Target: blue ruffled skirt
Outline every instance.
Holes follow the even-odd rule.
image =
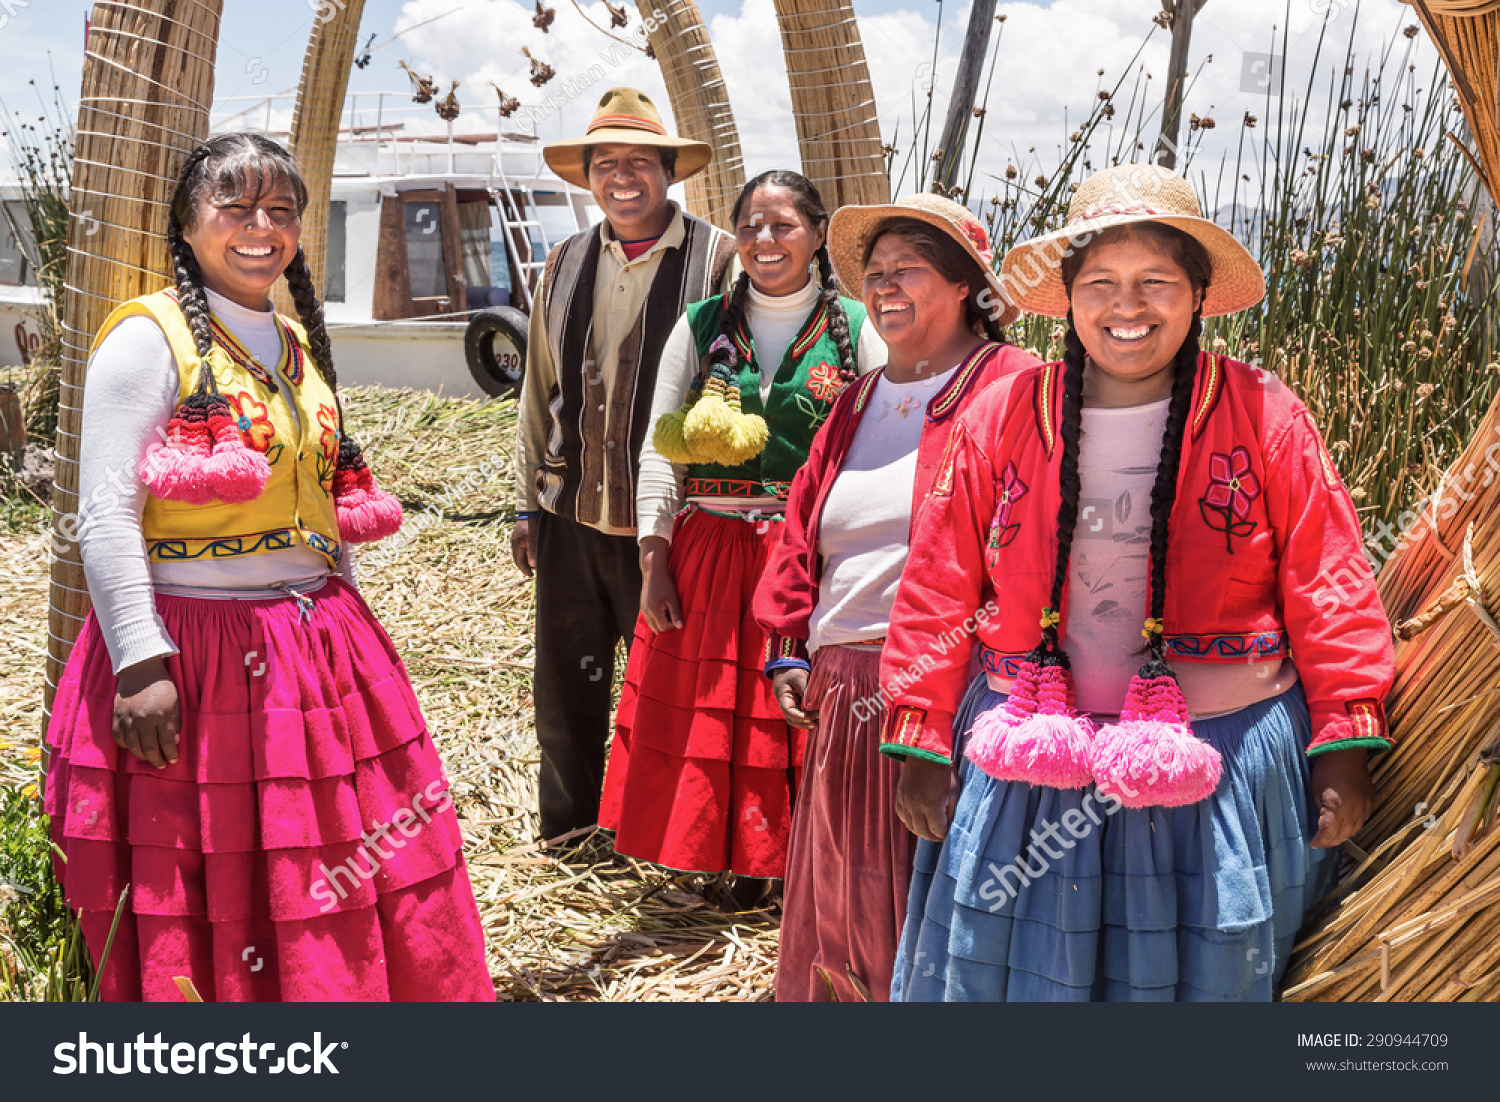
[[[892,986],[892,1001],[1270,1001],[1286,967],[1294,938],[1307,909],[1333,885],[1337,851],[1309,847],[1317,823],[1310,804],[1306,747],[1311,737],[1307,704],[1300,683],[1281,695],[1230,715],[1196,722],[1193,730],[1223,754],[1223,778],[1211,798],[1182,808],[1127,809],[1090,788],[1066,791],[995,780],[961,756],[961,794],[953,823],[943,844],[920,841]],[[970,687],[954,725],[966,735],[975,717],[1005,700],[979,677]]]

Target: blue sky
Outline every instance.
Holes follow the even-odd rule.
[[[1120,77],[1148,33],[1159,0],[1002,0],[998,10],[1006,16],[980,168],[999,172],[1007,161],[1054,151],[1091,103],[1100,83]],[[492,106],[491,80],[528,103],[539,102],[518,49],[524,44],[557,69],[560,78],[543,91],[554,92],[568,76],[596,70],[610,41],[586,25],[570,0],[549,0],[558,10],[550,35],[532,29],[529,0],[366,0],[363,32],[384,40],[395,31],[441,15],[378,52],[370,68],[352,72],[351,91],[401,91],[408,83],[396,63],[401,59],[443,81],[458,80],[463,103]],[[1342,60],[1344,37],[1354,28],[1355,49],[1369,56],[1414,18],[1397,0],[1360,0],[1357,23],[1354,0],[1210,0],[1195,22],[1192,62],[1203,74],[1189,96],[1188,109],[1234,121],[1265,106],[1264,96],[1246,85],[1257,51],[1270,51],[1275,24],[1289,23],[1291,45],[1285,63],[1292,86],[1304,86],[1312,64],[1312,45],[1325,14]],[[912,101],[930,81],[940,113],[944,109],[967,18],[966,1],[855,0],[885,138],[904,146],[913,126]],[[797,164],[796,142],[772,0],[701,0],[730,94],[749,170]],[[12,111],[34,116],[37,99],[27,80],[49,86],[48,58],[68,104],[77,102],[87,4],[77,0],[0,0],[0,97]],[[255,96],[295,89],[314,11],[308,0],[227,0],[219,47],[218,97]],[[635,54],[607,61],[602,86],[634,83],[667,102],[655,63]],[[538,129],[544,139],[581,131],[598,96],[594,88],[546,114]],[[1151,72],[1147,100],[1159,102],[1166,64],[1167,35],[1157,30],[1143,53],[1136,80]],[[1407,44],[1420,73],[1429,71],[1434,53],[1422,36]],[[495,117],[468,110],[458,129],[493,129]],[[441,123],[424,109],[407,128],[439,130]],[[578,0],[600,23],[606,19],[600,0]],[[938,12],[943,22],[935,74],[931,65]],[[289,99],[271,124],[286,126]],[[626,0],[633,27],[640,21],[634,5]]]

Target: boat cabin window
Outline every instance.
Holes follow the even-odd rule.
[[[411,298],[443,298],[448,291],[443,237],[441,204],[437,202],[407,202],[404,207],[406,243]]]
[[[325,301],[332,303],[342,303],[346,301],[347,219],[347,201],[334,201],[329,204],[326,245],[325,280]]]
[[[17,235],[18,231],[24,232],[27,222],[27,216],[22,203],[12,201],[5,204],[5,210],[0,217],[0,284],[13,286],[34,285],[34,278],[25,259],[26,254]]]

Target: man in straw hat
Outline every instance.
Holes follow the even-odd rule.
[[[1390,746],[1383,705],[1394,670],[1390,631],[1363,548],[1359,518],[1308,410],[1280,381],[1253,366],[1200,350],[1202,320],[1254,307],[1266,287],[1251,253],[1202,214],[1188,181],[1157,165],[1105,169],[1078,188],[1063,228],[1012,248],[1001,267],[1006,289],[1022,310],[1067,320],[1062,362],[1027,369],[988,388],[960,418],[916,525],[881,657],[882,684],[894,687],[881,750],[904,760],[895,809],[921,839],[893,986],[893,1000],[1271,1000],[1305,913],[1327,887],[1341,845],[1363,824],[1373,795],[1365,757]],[[934,648],[934,638],[993,602],[995,612],[976,627],[985,674],[970,686],[967,648]]]
[[[543,152],[548,165],[564,180],[589,189],[605,221],[568,239],[551,251],[533,301],[517,445],[518,521],[512,536],[512,555],[525,576],[536,576],[536,654],[533,686],[541,761],[539,796],[542,836],[550,839],[596,823],[609,724],[615,644],[632,639],[642,585],[636,541],[635,489],[639,451],[646,434],[658,360],[668,334],[687,305],[728,289],[735,244],[730,236],[685,212],[667,198],[668,186],[702,170],[713,157],[710,145],[669,135],[651,98],[632,88],[614,88],[604,94],[584,137],[547,144]]]

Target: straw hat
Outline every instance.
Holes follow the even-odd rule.
[[[831,217],[828,236],[828,247],[836,275],[849,294],[857,299],[862,297],[865,251],[871,236],[884,222],[896,218],[910,218],[932,225],[959,243],[982,271],[995,296],[1005,307],[997,325],[1006,326],[1019,316],[1020,310],[1013,304],[993,270],[993,253],[986,229],[970,210],[951,200],[931,193],[917,193],[886,205],[840,207]]]
[[[1146,221],[1170,225],[1194,237],[1206,250],[1213,268],[1202,312],[1203,317],[1231,314],[1254,305],[1265,296],[1265,278],[1255,258],[1231,233],[1205,218],[1190,185],[1181,175],[1154,164],[1125,164],[1102,171],[1083,182],[1072,199],[1064,228],[1012,247],[1003,260],[1000,276],[1008,297],[1029,313],[1064,318],[1071,308],[1061,274],[1061,260],[1104,229]]]
[[[673,182],[682,182],[710,164],[714,149],[707,143],[681,138],[668,133],[655,106],[649,97],[636,89],[621,87],[608,90],[600,101],[584,137],[548,143],[543,149],[544,158],[551,169],[565,181],[587,189],[589,184],[583,168],[583,148],[611,143],[672,148],[679,151]]]

